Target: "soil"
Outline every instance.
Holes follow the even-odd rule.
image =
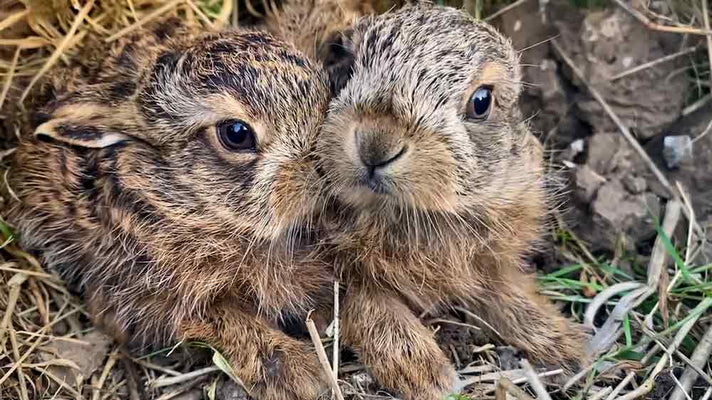
[[[513,40],[514,47],[522,50],[523,75],[527,86],[520,104],[526,115],[530,115],[533,128],[550,150],[555,164],[563,165],[563,172],[569,183],[570,193],[565,202],[565,219],[576,234],[590,245],[593,252],[612,252],[619,237],[624,240],[626,249],[632,252],[646,247],[654,236],[654,222],[660,215],[669,194],[626,140],[598,102],[591,96],[583,82],[578,80],[547,41],[553,38],[584,74],[588,83],[600,93],[625,125],[629,127],[652,160],[671,182],[679,182],[688,193],[698,220],[703,227],[712,225],[712,134],[693,142],[691,156],[672,166],[665,163],[664,144],[670,137],[687,136],[694,138],[701,134],[712,119],[712,106],[702,107],[696,112],[682,116],[686,96],[690,91],[690,82],[679,70],[690,63],[689,57],[681,57],[613,81],[612,77],[631,68],[679,51],[693,44],[685,36],[649,30],[620,7],[586,10],[573,7],[567,0],[553,0],[547,3],[544,22],[537,2],[527,2],[503,15],[494,24]],[[712,254],[703,252],[701,262],[707,262]]]

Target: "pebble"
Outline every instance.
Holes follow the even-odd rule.
[[[692,138],[688,135],[682,135],[678,136],[666,136],[663,141],[663,157],[668,168],[673,169],[679,167],[680,164],[693,158],[693,149]]]

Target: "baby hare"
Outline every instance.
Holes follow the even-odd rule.
[[[327,180],[334,205],[328,245],[336,272],[346,287],[342,308],[342,333],[345,344],[350,345],[380,383],[406,399],[437,399],[452,389],[455,381],[454,368],[435,342],[432,331],[421,324],[417,316],[421,311],[458,304],[468,308],[484,319],[487,327],[502,339],[522,349],[533,362],[558,365],[572,372],[583,360],[584,334],[535,291],[534,276],[524,273],[524,259],[541,234],[541,221],[546,211],[542,150],[516,105],[521,88],[518,58],[510,43],[490,26],[476,21],[463,11],[430,5],[416,5],[378,16],[363,17],[354,25],[345,44],[353,60],[349,79],[331,102],[329,113],[316,146],[318,169]]]
[[[318,304],[329,305],[332,270],[313,256],[310,216],[316,200],[312,183],[316,176],[310,154],[318,129],[326,114],[330,94],[326,73],[291,46],[265,33],[242,31],[197,34],[169,22],[142,32],[83,57],[87,64],[56,73],[36,97],[34,123],[28,123],[14,157],[10,184],[19,198],[8,212],[25,248],[38,252],[46,264],[82,292],[96,321],[121,334],[130,345],[165,345],[177,340],[203,341],[221,350],[254,398],[276,400],[316,399],[327,388],[313,348],[287,335],[280,329],[291,320],[303,321],[307,312]]]

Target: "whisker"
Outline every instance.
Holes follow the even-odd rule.
[[[561,35],[559,34],[554,35],[554,36],[541,41],[517,51],[517,53],[521,54],[522,53],[538,46],[554,40],[558,38]]]

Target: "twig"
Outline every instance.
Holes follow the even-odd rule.
[[[135,21],[139,20],[138,19],[135,8],[133,4],[133,0],[127,0],[127,4],[129,8],[131,15],[134,20]]]
[[[622,72],[610,78],[609,81],[614,81],[641,71],[672,60],[679,57],[693,52],[697,50],[697,46],[693,46],[676,53],[668,55],[652,61],[643,64],[632,68]]]
[[[601,328],[597,332],[587,345],[586,351],[589,355],[594,356],[608,350],[618,339],[622,333],[621,325],[624,318],[630,311],[641,303],[650,295],[655,292],[646,286],[632,292],[620,299]]]
[[[461,379],[456,386],[457,391],[471,385],[486,382],[495,382],[503,377],[510,379],[513,383],[518,384],[526,383],[528,379],[524,370],[522,369],[515,369],[511,370],[508,370],[493,372],[471,377],[466,379]],[[552,376],[556,376],[563,373],[563,369],[556,369],[538,374],[538,377],[542,378]]]
[[[135,366],[130,357],[123,353],[121,357],[121,362],[126,375],[126,379],[129,396],[129,400],[139,400],[143,397],[139,393],[138,383],[139,379]]]
[[[630,293],[622,298],[611,313],[605,323],[588,344],[588,351],[590,355],[598,354],[607,350],[612,346],[621,334],[621,324],[624,317],[634,308],[640,304],[657,290],[660,279],[667,257],[667,253],[661,234],[656,239],[647,269],[648,280],[646,285]],[[668,202],[662,226],[662,232],[670,238],[680,218],[682,209],[681,204],[678,200],[673,199]]]
[[[618,393],[630,383],[636,375],[636,371],[630,371],[626,376],[616,387],[605,400],[612,400],[617,398]],[[656,343],[646,354],[641,360],[641,362],[644,366],[648,361],[648,360],[657,354],[661,349]]]
[[[148,384],[152,388],[156,388],[168,386],[180,383],[211,373],[221,370],[216,366],[211,366],[177,376],[166,378],[160,378],[152,381]]]
[[[81,340],[68,337],[48,335],[42,335],[35,332],[23,331],[16,331],[16,333],[33,337],[37,337],[40,336],[50,340],[51,341],[62,341],[77,344],[84,346],[91,346],[91,343]]]
[[[332,360],[332,370],[335,377],[338,377],[339,362],[340,350],[339,346],[340,326],[340,294],[339,296],[340,282],[337,280],[335,280],[334,285],[334,308],[333,312],[334,324],[334,332],[332,348],[333,349]]]
[[[11,26],[28,16],[30,12],[30,8],[25,8],[24,10],[10,15],[1,21],[0,22],[0,32],[7,28]]]
[[[456,310],[470,316],[471,317],[484,325],[490,330],[495,333],[498,337],[502,338],[503,337],[493,326],[488,323],[483,319],[476,314],[469,310],[465,308],[461,307],[454,307],[455,309]]]
[[[428,320],[425,322],[429,325],[440,323],[449,324],[464,327],[478,331],[482,329],[478,327],[477,326],[461,322],[455,321],[450,320],[442,318],[436,318],[434,319]]]
[[[28,276],[32,276],[42,278],[44,279],[57,280],[55,276],[47,273],[28,270],[16,268],[11,267],[11,265],[17,265],[13,263],[6,263],[1,265],[0,266],[0,270],[10,272],[21,273]]]
[[[712,92],[700,98],[696,101],[683,109],[681,113],[682,116],[686,116],[695,112],[700,109],[708,103],[712,101]]]
[[[506,392],[508,392],[518,399],[521,400],[535,400],[507,378],[503,377],[497,381],[495,392],[496,398],[498,400],[501,398],[506,400]]]
[[[530,0],[518,0],[502,8],[485,18],[484,19],[485,23],[486,22],[490,21],[511,10],[523,4]]]
[[[650,392],[653,388],[655,384],[655,380],[657,376],[663,370],[670,359],[671,356],[698,320],[701,314],[698,314],[686,322],[676,334],[673,340],[655,366],[655,367],[646,380],[641,386],[623,396],[619,397],[618,400],[631,400],[639,398]],[[712,298],[706,298],[697,306],[708,306],[712,302]]]
[[[613,388],[609,386],[601,390],[592,396],[587,399],[589,400],[599,400],[608,395],[613,389]]]
[[[502,384],[499,380],[495,388],[495,400],[507,400],[507,388],[503,385]]]
[[[175,376],[180,376],[181,373],[171,369],[157,365],[151,363],[147,361],[141,359],[131,358],[131,361],[144,367],[149,369],[156,370],[168,375]]]
[[[255,17],[260,18],[264,17],[264,15],[255,9],[250,0],[246,0],[245,3],[248,13]],[[272,9],[265,4],[265,10],[268,15],[272,14],[274,13]]]
[[[317,355],[331,386],[334,396],[338,400],[344,400],[337,379],[329,365],[329,363],[317,329],[311,317],[311,311],[306,320],[306,324],[312,341],[315,347]]]
[[[681,387],[681,383],[680,382],[677,378],[672,370],[669,370],[668,372],[670,376],[675,383],[676,387],[676,389],[679,389]],[[684,397],[688,400],[694,400],[685,392],[687,391],[683,391]]]
[[[693,362],[679,350],[675,351],[676,356],[684,362],[690,368],[694,371],[704,380],[712,387],[712,377],[696,365],[692,363]]]
[[[493,371],[497,368],[493,365],[489,364],[484,364],[486,365],[467,366],[461,369],[457,370],[457,373],[462,375],[465,374],[481,374]]]
[[[705,30],[695,28],[688,26],[671,26],[661,25],[653,22],[646,16],[640,12],[632,8],[621,0],[612,0],[618,5],[633,16],[649,29],[666,32],[677,33],[685,33],[699,35],[707,35],[712,33],[709,28]]]
[[[31,354],[32,354],[36,347],[38,346],[42,339],[42,337],[38,337],[38,338],[22,356],[19,360],[17,360],[7,372],[0,379],[0,385],[5,382],[10,375],[20,366],[21,366],[25,359]],[[43,333],[47,326],[40,329],[39,333]]]
[[[35,303],[37,307],[38,311],[40,315],[40,319],[43,325],[49,324],[49,307],[46,305],[38,286],[34,278],[30,278],[28,281],[28,286],[32,295],[35,299]]]
[[[18,380],[20,388],[21,398],[23,400],[29,400],[25,379],[25,376],[23,372],[22,365],[20,365],[17,370],[18,376]],[[20,356],[19,352],[19,348],[14,330],[11,327],[10,331],[10,335],[9,335],[12,348],[13,355],[16,362],[19,362]]]
[[[4,81],[2,91],[0,94],[0,108],[1,110],[5,100],[8,92],[11,86],[17,64],[21,51],[21,47],[17,47],[14,55],[9,69]]]
[[[104,383],[115,363],[117,355],[115,352],[110,354],[96,385],[92,384],[92,400],[100,400],[100,392],[103,387]]]
[[[712,386],[707,389],[707,390],[700,400],[709,400],[711,397],[712,399]]]
[[[188,6],[195,12],[201,20],[205,23],[209,30],[214,30],[215,28],[213,24],[207,16],[196,6],[192,0],[185,0]]]
[[[34,49],[42,47],[47,45],[51,43],[47,39],[37,36],[30,36],[20,39],[0,39],[0,46],[15,46],[19,47],[23,49]]]
[[[160,397],[155,398],[155,400],[168,400],[178,396],[196,387],[199,387],[199,383],[203,381],[206,377],[199,377],[195,379],[187,382],[186,382],[179,386],[175,389],[167,393],[162,394]]]
[[[73,396],[75,400],[82,400],[82,395],[75,389],[65,382],[65,379],[61,379],[44,367],[44,369],[34,368],[39,371],[44,375],[45,375],[60,386],[63,389],[69,392]]]
[[[697,136],[693,139],[692,138],[692,143],[693,143],[699,140],[711,131],[712,131],[712,119],[711,119],[704,131]]]
[[[712,353],[712,325],[710,325],[695,349],[691,357],[691,364],[701,369],[709,359],[710,353]],[[686,396],[686,392],[689,391],[692,385],[696,379],[698,374],[690,365],[685,370],[680,380],[680,386],[676,388],[669,400],[683,400]]]
[[[78,29],[91,10],[94,4],[94,0],[88,0],[84,7],[79,11],[66,35],[42,67],[37,74],[35,74],[23,93],[19,101],[21,104],[30,92],[32,88],[37,82],[57,61],[63,53],[69,46]]]
[[[524,370],[528,381],[533,390],[536,392],[539,400],[551,400],[550,396],[543,384],[530,364],[527,359],[523,359],[520,363]]]
[[[480,20],[479,9],[478,11],[474,0],[463,0],[462,9],[466,11],[466,13],[472,16],[477,20]]]
[[[10,324],[14,309],[23,283],[27,280],[28,276],[22,272],[19,272],[7,282],[7,286],[10,288],[10,292],[8,296],[7,305],[2,321],[0,324],[0,347],[5,347],[5,335]]]
[[[217,24],[217,28],[220,29],[226,26],[232,12],[233,5],[233,1],[228,0],[224,0],[222,3],[221,9],[215,17],[215,20]]]
[[[114,34],[105,39],[106,42],[110,42],[115,40],[127,34],[149,22],[174,8],[178,4],[185,0],[172,0],[152,12],[144,17],[140,20],[120,30]]]
[[[608,287],[596,295],[589,304],[586,309],[583,321],[584,326],[591,327],[595,327],[593,322],[600,308],[607,303],[609,299],[621,293],[640,288],[645,285],[643,283],[630,281],[632,282],[623,282]]]
[[[708,0],[701,0],[702,4],[702,10],[703,20],[705,28],[708,32],[706,36],[707,45],[708,51],[708,56],[710,72],[710,81],[712,84],[712,32],[710,32],[710,26],[708,4]]]
[[[663,270],[665,261],[668,255],[662,236],[659,234],[655,241],[648,266],[648,280],[647,284],[650,289],[656,289],[660,278],[660,274]],[[665,214],[662,225],[662,232],[669,238],[671,238],[680,218],[682,206],[680,201],[674,199],[669,201],[666,207]]]
[[[571,387],[580,380],[587,375],[588,375],[593,368],[596,367],[596,363],[592,363],[582,369],[573,376],[565,383],[563,387],[564,391],[568,390]]]
[[[448,347],[451,352],[456,368],[461,368],[462,364],[460,360],[459,356],[455,347],[451,342]]]
[[[688,222],[687,242],[685,248],[686,249],[684,262],[687,266],[692,260],[691,256],[692,252],[692,243],[694,238],[693,223],[696,219],[693,207],[688,194],[682,184],[678,181],[676,181],[676,186],[680,194],[684,206],[688,211],[689,218],[692,222]],[[669,292],[675,285],[671,282],[665,292]],[[712,127],[712,121],[711,119],[708,129]],[[682,272],[680,270],[676,271],[676,276]],[[706,131],[701,134],[706,134]],[[691,141],[694,143],[695,140]]]

